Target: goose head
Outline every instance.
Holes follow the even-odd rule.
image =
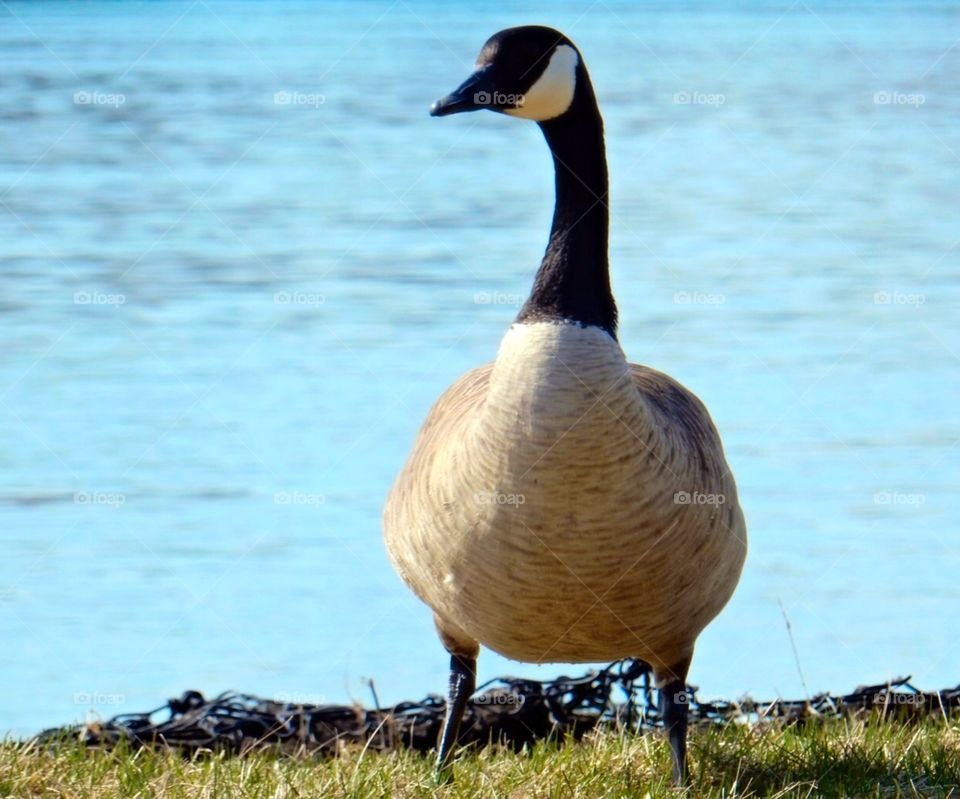
[[[603,123],[590,78],[578,49],[568,37],[551,27],[527,26],[505,29],[491,37],[482,47],[472,74],[453,92],[435,102],[430,110],[433,117],[485,109],[537,122],[554,159],[556,198],[550,239],[530,295],[517,317],[517,323],[570,322],[583,326],[598,326],[616,340],[617,311],[610,284],[608,265],[608,180],[603,137]]]
[[[484,45],[477,59],[474,72],[453,92],[435,102],[429,111],[433,117],[486,109],[542,123],[562,116],[570,111],[579,92],[592,92],[579,52],[573,43],[563,34],[549,27],[525,26],[506,29],[495,34]]]

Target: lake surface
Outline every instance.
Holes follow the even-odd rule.
[[[0,400],[0,729],[23,733],[86,716],[149,708],[190,687],[211,693],[232,688],[301,701],[370,701],[364,677],[373,677],[384,703],[444,691],[447,662],[426,610],[394,576],[381,545],[379,519],[384,497],[432,400],[464,370],[492,358],[540,260],[552,209],[551,160],[535,126],[487,113],[431,120],[428,104],[461,82],[486,36],[508,25],[539,21],[567,31],[585,54],[605,114],[612,181],[612,272],[622,317],[621,340],[631,359],[670,372],[704,399],[722,433],[750,526],[751,550],[739,592],[701,639],[690,678],[706,695],[803,695],[781,607],[790,620],[808,690],[839,690],[905,673],[928,689],[960,682],[960,450],[960,260],[957,198],[960,191],[960,9],[947,3],[761,3],[676,7],[670,3],[512,3],[479,11],[459,3],[8,3],[0,7]],[[507,672],[547,677],[579,667],[521,665],[483,654],[480,680]]]

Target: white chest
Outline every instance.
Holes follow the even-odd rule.
[[[595,437],[616,428],[618,416],[624,413],[634,414],[639,411],[639,401],[624,354],[616,341],[601,329],[568,323],[515,324],[503,339],[491,377],[491,383],[481,421],[480,436],[502,436],[510,446],[526,450],[535,458],[543,454],[537,451],[542,446],[561,446],[569,436],[571,442],[592,437],[596,447],[605,443]]]

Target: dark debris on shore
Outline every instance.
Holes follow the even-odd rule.
[[[65,739],[80,740],[92,747],[109,748],[123,742],[135,747],[167,747],[191,754],[206,751],[223,751],[234,754],[267,749],[289,753],[335,755],[343,746],[358,745],[382,752],[406,747],[423,753],[435,748],[445,709],[444,698],[434,695],[384,708],[366,709],[358,706],[295,704],[229,692],[207,700],[198,691],[189,691],[150,712],[121,714],[108,720],[47,730],[37,737],[40,744],[53,745]],[[576,738],[601,725],[641,732],[661,726],[649,665],[629,658],[579,677],[560,677],[549,681],[504,677],[482,684],[470,702],[460,736],[461,745],[495,742],[517,749],[547,738]],[[960,708],[960,686],[936,692],[922,692],[912,686],[908,677],[877,685],[859,687],[847,695],[820,694],[809,699],[760,702],[750,699],[708,702],[699,700],[693,687],[688,691],[691,725],[770,722],[799,723],[864,715],[907,722],[954,716]]]

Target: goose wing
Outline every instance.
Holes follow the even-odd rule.
[[[479,410],[486,397],[493,365],[489,363],[467,372],[451,385],[436,401],[420,429],[407,462],[398,476],[389,494],[384,513],[384,527],[390,550],[393,534],[402,535],[405,520],[402,518],[408,498],[417,493],[429,495],[432,489],[428,477],[435,459],[444,451],[449,452],[451,443],[460,440],[462,431]]]
[[[429,454],[435,449],[434,442],[450,440],[479,409],[486,396],[493,364],[489,363],[469,371],[452,384],[438,399],[432,407],[415,440],[411,462],[405,471],[409,471],[416,457]]]
[[[647,405],[653,412],[667,452],[676,455],[683,455],[688,467],[695,466],[695,471],[722,480],[729,472],[724,456],[719,434],[705,406],[695,394],[670,376],[649,367],[630,363],[629,367],[634,384]]]

